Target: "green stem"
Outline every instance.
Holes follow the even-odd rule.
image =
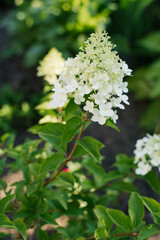
[[[72,160],[72,156],[73,156],[75,150],[76,150],[77,145],[76,141],[75,143],[72,150],[70,154],[66,159],[65,161],[54,176],[47,181],[45,182],[43,186],[45,187],[46,186],[56,178],[63,170],[68,162]],[[88,115],[88,111],[87,111],[85,116],[83,125],[82,126],[79,134],[77,138],[78,140],[80,139],[83,132],[85,125],[86,120],[87,122]]]

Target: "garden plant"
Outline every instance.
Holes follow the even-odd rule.
[[[115,134],[120,131],[116,124],[118,117],[117,108],[124,109],[124,104],[129,104],[127,82],[123,81],[125,76],[131,76],[132,72],[126,63],[120,59],[106,32],[99,29],[94,33],[93,32],[75,58],[68,58],[58,72],[50,70],[50,60],[42,61],[38,70],[38,74],[45,77],[53,86],[53,91],[50,103],[50,113],[54,109],[54,118],[51,117],[30,128],[31,132],[40,136],[35,139],[27,139],[23,144],[15,146],[14,141],[14,135],[7,133],[1,137],[0,148],[0,172],[2,176],[4,171],[22,173],[22,179],[8,186],[3,176],[0,181],[1,194],[0,207],[0,227],[14,230],[13,239],[66,240],[85,240],[90,239],[103,240],[107,239],[114,240],[121,239],[125,240],[130,239],[145,240],[152,236],[160,233],[160,204],[152,198],[141,195],[141,191],[135,184],[137,179],[146,181],[155,192],[160,195],[160,183],[159,178],[155,171],[154,167],[160,168],[160,136],[157,132],[152,135],[148,134],[142,139],[137,140],[133,157],[130,158],[124,154],[117,155],[116,160],[111,169],[105,171],[101,165],[101,161],[107,161],[104,156],[101,156],[100,151],[104,146],[100,141],[90,136],[86,136],[86,129],[94,122],[115,129]],[[128,212],[118,204],[120,199],[128,199]],[[7,238],[9,234],[1,230],[0,235],[1,239]],[[150,222],[145,222],[145,214],[148,210],[150,214]],[[64,61],[55,49],[54,53],[58,54],[62,62]],[[43,70],[45,61],[47,71]]]
[[[4,62],[1,70],[4,70],[0,75],[3,86],[0,90],[1,99],[0,106],[0,128],[1,134],[8,131],[17,132],[25,129],[36,123],[39,118],[38,112],[34,112],[34,108],[38,103],[42,93],[40,84],[41,80],[32,85],[32,81],[36,82],[35,69],[40,59],[44,57],[51,48],[56,48],[61,51],[65,59],[76,54],[79,48],[87,38],[90,33],[95,31],[97,25],[102,25],[107,31],[116,45],[119,53],[122,58],[126,60],[133,70],[133,76],[128,79],[129,83],[128,87],[133,93],[130,99],[131,104],[133,95],[136,100],[136,105],[142,105],[141,117],[139,123],[141,127],[146,131],[153,132],[158,124],[160,116],[159,100],[160,92],[160,75],[159,70],[160,66],[159,55],[160,49],[159,12],[159,0],[109,0],[105,1],[89,0],[53,0],[30,0],[26,1],[22,0],[1,0],[1,6],[5,6],[5,8],[0,8],[0,29],[2,36],[0,46],[5,42],[4,46],[2,46],[2,58]],[[39,111],[41,116],[45,117],[42,122],[46,120],[45,114],[46,110],[41,104]],[[17,78],[16,74],[21,75],[17,86]],[[34,84],[36,88],[31,97]],[[23,78],[26,78],[25,87]],[[50,111],[53,119],[54,114]],[[13,63],[17,63],[12,67]],[[48,91],[45,86],[45,91]],[[16,70],[14,73],[13,68]]]

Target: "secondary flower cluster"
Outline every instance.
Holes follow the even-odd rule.
[[[85,46],[83,50],[77,54],[75,58],[70,58],[65,62],[63,71],[62,71],[58,80],[54,82],[53,92],[54,90],[53,99],[50,105],[54,107],[52,108],[62,107],[64,106],[68,98],[73,97],[76,104],[84,103],[84,110],[92,113],[92,121],[98,122],[100,124],[105,124],[106,120],[110,117],[115,123],[118,118],[116,107],[117,108],[125,109],[123,103],[129,104],[128,97],[125,93],[128,93],[127,82],[123,82],[123,78],[127,75],[131,75],[132,70],[128,69],[128,65],[123,61],[119,57],[116,51],[112,51],[115,46],[109,41],[109,37],[106,32],[98,31],[93,33],[85,43]]]
[[[52,48],[44,58],[41,62],[40,60],[40,65],[38,67],[38,71],[37,75],[40,76],[44,77],[44,78],[49,84],[53,84],[57,79],[57,77],[60,73],[62,71],[65,60],[63,59],[62,55],[56,48]]]
[[[138,140],[136,144],[136,148],[134,152],[135,156],[135,161],[133,162],[137,163],[137,165],[136,174],[141,175],[146,175],[152,168],[153,167],[158,167],[160,171],[160,135],[155,134],[152,136],[149,134],[148,134],[143,138]]]

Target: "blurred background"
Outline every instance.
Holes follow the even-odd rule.
[[[104,152],[112,163],[115,154],[122,152],[132,155],[137,138],[143,137],[146,132],[152,133],[159,128],[160,114],[160,0],[0,0],[0,52],[1,56],[0,63],[0,135],[6,132],[13,132],[17,134],[18,142],[23,140],[26,136],[26,129],[38,123],[39,119],[43,118],[47,115],[54,115],[53,111],[42,104],[46,99],[46,92],[50,92],[51,86],[43,78],[37,77],[37,68],[41,59],[46,55],[51,48],[55,48],[62,53],[63,58],[74,57],[88,37],[90,33],[94,32],[97,26],[101,25],[109,34],[113,43],[117,45],[117,50],[121,58],[126,61],[130,68],[133,69],[133,76],[126,80],[129,82],[129,92],[130,106],[127,106],[125,111],[119,111],[119,118],[118,125],[121,132],[120,134],[111,129],[94,124],[88,129],[89,133],[103,141],[107,146]]]

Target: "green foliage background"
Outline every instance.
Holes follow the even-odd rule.
[[[100,0],[99,1],[93,0],[30,0],[26,1],[22,0],[15,0],[14,2],[6,1],[1,1],[6,10],[6,14],[3,9],[0,13],[2,19],[1,26],[5,28],[9,35],[9,43],[3,52],[4,57],[18,56],[23,56],[23,63],[26,68],[36,68],[39,62],[52,47],[55,47],[62,52],[64,58],[74,56],[78,51],[79,47],[83,45],[84,40],[88,37],[90,33],[95,31],[96,27],[100,25],[108,31],[113,43],[117,44],[117,49],[120,54],[133,70],[133,76],[129,81],[129,87],[134,93],[135,98],[139,101],[147,102],[148,106],[142,116],[140,123],[145,129],[150,131],[154,129],[158,123],[160,112],[159,104],[160,90],[160,60],[159,56],[160,50],[159,12],[160,8],[158,0],[106,0],[108,1]],[[2,120],[7,122],[9,130],[13,129],[12,124],[14,113],[9,121],[9,114],[3,115],[4,104],[2,100],[0,107],[0,113]],[[1,130],[6,130],[6,124],[1,122]],[[32,112],[33,108],[36,104],[28,102]],[[14,101],[12,112],[14,112],[16,103]],[[24,120],[24,128],[29,126]],[[10,108],[9,104],[7,107]]]
[[[52,47],[55,47],[62,52],[64,58],[74,56],[78,51],[79,47],[83,45],[84,40],[88,37],[90,33],[95,31],[96,27],[100,25],[108,31],[113,43],[117,44],[117,49],[120,54],[133,70],[133,76],[129,81],[129,87],[134,93],[135,98],[139,101],[147,102],[148,106],[142,116],[140,123],[146,130],[151,131],[155,128],[158,123],[160,115],[159,101],[160,93],[160,60],[159,56],[160,50],[159,12],[160,8],[158,0],[119,0],[121,1],[114,0],[100,1],[92,0],[31,0],[27,1],[21,0],[15,0],[14,2],[6,1],[2,2],[6,8],[6,14],[3,12],[0,13],[3,18],[1,24],[8,32],[10,41],[3,53],[4,57],[18,56],[23,56],[23,63],[26,68],[37,67],[39,62]],[[13,129],[12,124],[14,113],[9,121],[9,114],[3,115],[4,104],[2,100],[1,105],[0,113],[2,120],[8,122],[8,129]],[[6,130],[6,124],[1,123],[1,130]],[[36,104],[29,102],[32,112],[33,108]],[[15,107],[16,103],[14,101],[12,112],[15,112]],[[24,120],[24,128],[29,126]],[[23,101],[20,98],[19,102]],[[9,104],[7,107],[10,108]]]

